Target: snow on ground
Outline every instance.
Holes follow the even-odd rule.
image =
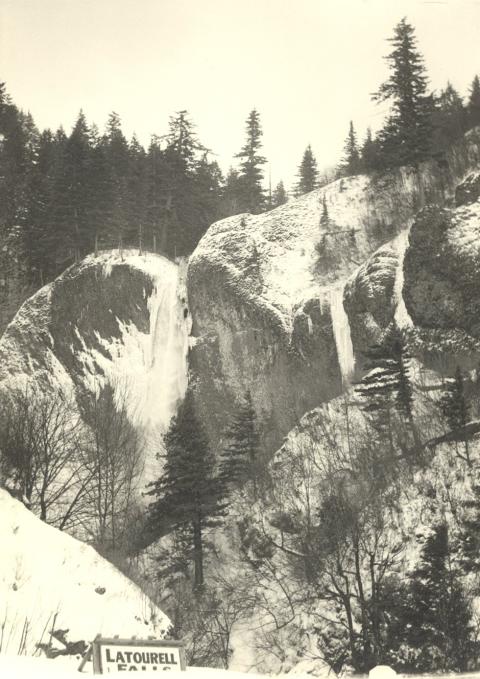
[[[73,679],[82,676],[73,668],[66,668],[62,662],[36,658],[7,656],[0,656],[0,676],[10,679]],[[171,679],[185,679],[186,676],[190,676],[194,679],[246,679],[258,679],[269,675],[263,675],[211,668],[188,667],[185,672],[170,670],[167,675]],[[279,678],[294,675],[296,679],[306,679],[311,678],[312,674],[292,673],[288,675],[274,675]],[[147,672],[141,672],[141,677],[158,677],[158,672]],[[84,674],[91,675],[93,669],[87,665],[84,670]],[[325,674],[324,679],[328,676],[334,679],[335,674],[331,671],[329,675]],[[111,672],[110,676],[124,675],[123,673]]]
[[[36,650],[36,644],[49,642],[51,629],[68,630],[67,638],[69,642],[90,641],[99,633],[109,636],[118,635],[123,637],[155,635],[160,638],[165,635],[170,621],[138,588],[92,548],[42,522],[4,490],[0,489],[0,541],[2,554],[0,561],[0,654],[15,654],[21,652],[31,656]]]

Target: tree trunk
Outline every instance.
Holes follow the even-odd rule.
[[[194,558],[194,591],[198,593],[203,589],[204,582],[203,563],[203,550],[202,531],[201,518],[199,517],[193,521],[193,536]]]

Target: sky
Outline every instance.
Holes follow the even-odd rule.
[[[394,26],[404,15],[414,26],[433,89],[442,88],[448,79],[465,95],[475,74],[480,72],[480,0],[0,0],[0,76],[17,106],[31,112],[39,128],[63,126],[70,130],[81,107],[89,120],[103,129],[110,111],[120,114],[127,137],[135,133],[146,146],[152,133],[165,134],[171,113],[187,108],[203,144],[214,151],[223,170],[227,169],[244,142],[246,117],[253,107],[259,109],[264,133],[263,142],[273,184],[281,179],[291,185],[306,145],[310,143],[321,168],[337,164],[352,119],[361,139],[369,125],[375,130],[381,123],[387,105],[373,103],[370,96],[387,76],[388,70],[385,60]]]

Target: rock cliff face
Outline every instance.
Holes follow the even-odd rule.
[[[454,207],[428,205],[418,213],[411,227],[404,235],[376,251],[349,280],[346,287],[345,304],[349,317],[354,350],[360,361],[365,348],[381,340],[383,332],[394,320],[409,331],[411,345],[423,363],[445,372],[450,372],[457,363],[466,367],[476,367],[480,356],[480,287],[478,274],[480,270],[480,173],[473,173],[457,187]]]
[[[428,203],[444,206],[453,200],[456,187],[480,162],[480,131],[474,130],[443,159],[423,164],[418,170],[405,168],[376,177],[360,176],[339,180],[263,215],[238,215],[212,225],[192,255],[188,270],[188,289],[196,341],[190,358],[198,379],[199,402],[213,442],[218,441],[238,398],[249,389],[263,432],[264,450],[270,453],[305,412],[340,393],[344,382],[351,377],[354,360],[352,345],[358,347],[382,333],[395,314],[408,315],[397,303],[398,290],[403,288],[403,257],[406,244],[405,235],[416,213]],[[343,305],[344,283],[351,274],[355,277],[347,284]]]
[[[42,389],[59,389],[95,393],[108,379],[128,400],[132,419],[140,419],[143,423],[166,426],[186,388],[188,340],[190,323],[187,304],[177,265],[158,255],[108,252],[97,257],[88,257],[79,264],[71,267],[52,283],[44,287],[24,304],[6,330],[0,341],[0,380],[5,384],[21,386],[27,384],[38,386]]]

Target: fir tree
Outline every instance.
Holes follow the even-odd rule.
[[[220,214],[224,217],[232,216],[241,212],[241,194],[239,174],[235,168],[230,167],[227,174],[221,193],[220,208]]]
[[[450,378],[446,379],[444,388],[440,403],[442,411],[452,432],[463,430],[462,437],[464,443],[465,457],[466,461],[470,463],[468,434],[465,431],[465,427],[469,421],[469,409],[462,372],[459,366],[457,366],[454,378]],[[459,453],[457,448],[457,455]]]
[[[360,382],[356,386],[356,392],[361,396],[363,403],[362,410],[367,413],[372,424],[381,437],[385,437],[389,444],[391,453],[394,448],[394,416],[396,412],[407,424],[416,447],[419,443],[418,434],[414,421],[413,410],[413,392],[410,374],[410,359],[402,333],[394,326],[386,336],[381,344],[375,345],[365,352],[367,372]],[[406,442],[405,454],[412,454]]]
[[[390,76],[380,87],[378,92],[372,96],[377,102],[390,101],[392,106],[392,112],[378,136],[381,146],[383,162],[387,165],[415,164],[427,157],[431,150],[432,125],[431,120],[431,100],[427,95],[427,77],[422,58],[417,48],[414,28],[404,17],[395,28],[393,37],[389,41],[393,46],[393,50],[386,58],[390,66]]]
[[[330,224],[329,212],[328,209],[325,195],[323,195],[322,202],[322,210],[320,218],[320,226],[325,229],[325,230],[329,228]]]
[[[253,496],[257,500],[259,487],[262,483],[263,474],[260,461],[259,448],[259,435],[256,415],[253,405],[250,392],[247,392],[244,398],[238,405],[225,436],[227,443],[221,456],[220,475],[225,482],[238,485],[251,480],[253,489]]]
[[[467,105],[468,119],[468,126],[472,127],[480,125],[480,80],[478,74],[473,79],[470,91],[469,100]]]
[[[371,128],[368,128],[364,143],[362,144],[360,163],[363,171],[369,173],[381,169],[381,163],[379,155],[379,145],[377,141],[372,138]]]
[[[353,121],[350,120],[349,131],[344,148],[344,157],[338,169],[337,175],[341,177],[354,175],[360,173],[360,155],[358,150],[356,133],[353,125]]]
[[[240,212],[248,212],[255,214],[262,212],[265,206],[265,195],[262,187],[263,173],[261,166],[266,163],[266,159],[258,153],[263,145],[261,141],[262,135],[259,112],[253,108],[248,117],[246,123],[246,141],[240,152],[234,156],[240,159],[240,170],[239,174],[240,190]]]
[[[280,181],[275,188],[273,192],[272,199],[272,208],[275,208],[286,203],[288,200],[288,195],[286,191],[284,186],[283,181]]]
[[[215,462],[209,447],[206,435],[196,413],[193,390],[189,389],[165,436],[166,459],[162,475],[151,487],[149,494],[155,498],[149,508],[149,523],[151,540],[177,529],[188,541],[188,559],[194,563],[194,590],[200,591],[204,584],[204,558],[206,533],[213,527],[218,525],[224,509],[224,485],[214,472]]]
[[[465,572],[478,574],[480,571],[480,485],[477,481],[473,481],[471,497],[460,502],[464,511],[460,523],[460,563]]]
[[[317,163],[310,145],[308,145],[304,152],[297,174],[298,178],[298,182],[295,189],[295,195],[299,196],[312,191],[317,187],[318,175]]]
[[[460,574],[454,563],[454,555],[447,525],[443,523],[434,528],[432,534],[428,537],[422,550],[420,565],[413,572],[410,577],[410,594],[405,613],[404,628],[408,645],[417,650],[414,663],[414,671],[464,671],[468,668],[473,649],[472,640],[472,610],[461,585]]]
[[[449,82],[447,85],[434,100],[435,107],[433,113],[432,119],[433,127],[433,147],[436,152],[447,149],[451,144],[463,136],[467,128],[467,114],[460,96]]]
[[[56,210],[56,227],[61,235],[63,249],[65,253],[64,260],[69,256],[76,261],[92,249],[92,235],[89,226],[89,211],[92,199],[91,146],[90,134],[86,119],[81,110],[72,131],[65,144],[62,162],[62,172],[56,188],[57,193]]]

